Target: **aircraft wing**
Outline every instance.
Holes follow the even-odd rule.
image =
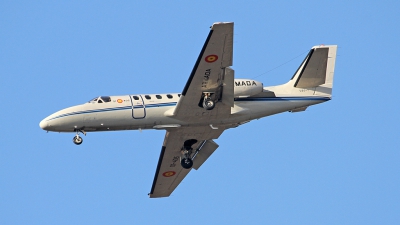
[[[212,26],[207,38],[183,91],[178,103],[173,112],[165,114],[166,115],[183,121],[198,122],[203,125],[192,127],[179,127],[167,129],[150,194],[150,198],[165,197],[169,196],[192,169],[198,169],[219,146],[212,139],[218,138],[225,129],[229,128],[228,125],[215,127],[211,124],[207,124],[207,121],[223,118],[227,118],[231,113],[231,109],[234,103],[234,71],[228,67],[232,65],[233,49],[233,23],[214,23]],[[189,142],[192,149],[189,157],[193,160],[193,166],[189,169],[184,169],[181,165],[182,151]],[[204,95],[210,97],[215,103],[215,107],[210,110],[206,110],[203,106]]]
[[[219,137],[225,129],[224,127],[220,127],[217,129],[213,129],[209,126],[202,126],[200,127],[183,127],[167,130],[161,152],[154,179],[151,190],[149,194],[150,198],[164,197],[168,197],[175,189],[185,177],[193,168],[197,170],[204,162],[219,146],[211,140]],[[198,141],[192,145],[193,151],[191,157],[194,157],[193,162],[193,167],[190,169],[184,169],[181,165],[181,150],[185,141],[190,139],[194,139]]]
[[[182,95],[174,111],[171,116],[174,118],[185,121],[202,121],[212,119],[225,118],[230,114],[234,99],[233,95],[234,87],[234,71],[228,67],[232,65],[233,51],[233,23],[214,23],[212,26],[207,38],[187,82],[183,90]],[[202,105],[204,93],[211,93],[212,99],[216,102],[214,110],[205,110]]]

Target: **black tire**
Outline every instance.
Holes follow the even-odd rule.
[[[205,99],[203,102],[203,107],[207,110],[212,110],[215,106],[215,102],[210,99]]]
[[[184,159],[184,158],[181,160],[181,164],[184,169],[188,169],[192,168],[193,164],[193,163],[192,159],[188,158],[189,159]]]
[[[77,145],[78,145],[82,144],[83,140],[84,139],[79,136],[75,136],[73,139],[73,143]]]

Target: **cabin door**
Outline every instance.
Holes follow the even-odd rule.
[[[141,95],[131,95],[130,98],[131,98],[132,106],[132,117],[135,119],[140,119],[145,118],[146,115],[145,106],[143,99]]]

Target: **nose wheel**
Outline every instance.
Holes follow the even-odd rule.
[[[83,140],[83,138],[78,135],[76,135],[73,139],[73,143],[77,145],[78,145],[82,144]]]
[[[76,130],[76,134],[74,138],[73,139],[73,143],[77,145],[78,145],[82,144],[83,140],[82,136],[81,138],[79,134],[80,133],[81,133],[85,135],[86,137],[86,132],[82,130],[76,129],[75,132]]]

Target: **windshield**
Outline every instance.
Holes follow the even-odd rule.
[[[98,97],[94,98],[92,100],[88,101],[89,103],[93,102],[97,102]]]
[[[104,103],[111,102],[111,97],[109,96],[101,96],[99,97],[93,98],[93,99],[88,102],[90,103]]]
[[[111,100],[112,99],[108,96],[101,96],[100,98],[105,102],[110,102]]]

